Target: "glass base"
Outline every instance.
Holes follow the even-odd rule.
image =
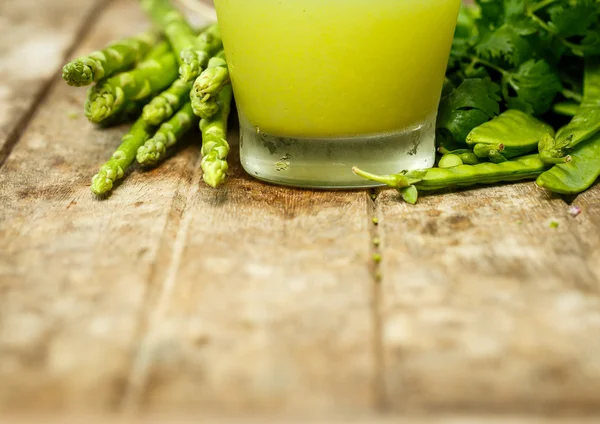
[[[249,174],[258,179],[277,184],[308,188],[355,188],[374,187],[382,185],[356,176],[352,171],[353,166],[378,174],[390,174],[405,170],[429,168],[435,164],[435,115],[418,125],[396,132],[354,137],[322,138],[282,137],[267,134],[252,126],[240,113],[240,154],[242,166]]]

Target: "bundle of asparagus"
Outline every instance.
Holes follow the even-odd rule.
[[[91,122],[105,126],[123,122],[133,118],[135,121],[112,156],[92,179],[91,189],[95,194],[102,195],[109,193],[117,180],[122,179],[135,161],[144,167],[157,166],[166,156],[168,149],[172,147],[193,127],[200,128],[203,140],[201,165],[205,182],[213,187],[223,184],[227,178],[229,145],[226,140],[227,122],[233,97],[225,55],[218,26],[214,24],[197,34],[184,17],[168,0],[140,0],[141,5],[157,29],[111,43],[103,49],[76,59],[63,67],[63,79],[70,85],[79,87],[96,83],[88,91],[85,107],[85,114]]]

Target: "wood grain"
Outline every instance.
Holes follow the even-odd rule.
[[[378,201],[383,247],[381,298],[386,384],[390,403],[395,410],[451,410],[545,412],[596,412],[600,407],[600,393],[595,389],[600,383],[600,296],[598,274],[599,228],[589,224],[594,208],[576,220],[569,216],[567,206],[561,199],[551,197],[531,183],[520,184],[424,197],[416,207],[404,206],[393,191],[386,191]],[[584,196],[598,205],[597,190]],[[558,230],[549,227],[553,219],[560,223]]]
[[[326,418],[317,418],[311,419],[296,417],[274,417],[262,416],[256,417],[240,416],[236,417],[229,414],[209,415],[150,415],[146,414],[136,417],[129,417],[105,415],[77,415],[55,416],[3,417],[3,424],[37,424],[41,422],[49,424],[189,424],[202,422],[225,424],[595,424],[599,421],[593,417],[572,418],[518,416],[510,415],[501,417],[490,415],[452,415],[435,417],[378,415],[366,417]]]
[[[592,188],[573,199],[567,198],[571,205],[581,208],[581,213],[571,221],[580,224],[574,227],[578,230],[579,238],[583,246],[586,260],[596,279],[597,285],[600,285],[600,180]]]
[[[328,414],[335,413],[364,414],[373,409],[374,401],[373,329],[371,323],[371,281],[369,271],[369,232],[364,192],[310,192],[269,186],[247,178],[240,168],[237,156],[237,135],[233,134],[232,178],[222,190],[216,191],[203,185],[190,194],[192,201],[185,213],[175,245],[181,245],[181,252],[174,250],[172,259],[158,261],[158,267],[172,268],[173,274],[151,305],[147,330],[133,368],[127,402],[151,411],[197,410],[214,412]]]
[[[62,66],[66,55],[81,34],[85,32],[91,16],[107,0],[94,0],[84,1],[72,0],[50,1],[28,0],[3,0],[0,5],[0,164],[2,163],[26,124],[39,100],[43,95],[51,79]]]
[[[0,172],[0,237],[3,241],[0,267],[0,411],[37,410],[84,410],[153,409],[199,409],[218,411],[227,408],[249,411],[370,411],[374,402],[369,254],[366,195],[362,193],[314,193],[270,187],[247,179],[238,167],[227,189],[217,192],[199,185],[198,146],[187,147],[160,169],[146,173],[133,172],[108,200],[98,201],[89,194],[88,182],[99,164],[110,155],[125,129],[96,130],[80,114],[73,119],[68,112],[80,109],[86,91],[70,88],[58,80]],[[146,26],[135,1],[114,1],[76,54],[82,53]]]
[[[157,171],[133,174],[108,200],[98,201],[89,192],[89,183],[98,166],[112,154],[126,128],[98,130],[86,121],[82,109],[85,91],[66,86],[62,81],[57,81],[0,172],[0,383],[0,411],[37,409],[64,410],[115,408],[122,394],[138,330],[139,319],[154,276],[162,271],[154,267],[163,237],[182,210],[179,189],[190,183],[193,166],[198,157],[197,148],[187,148]],[[87,52],[113,39],[141,30],[148,26],[135,0],[113,2],[102,15],[97,25],[78,49],[77,54]],[[76,117],[69,116],[72,111],[80,112]]]
[[[530,183],[427,196],[414,208],[400,202],[393,191],[384,191],[374,203],[365,192],[315,192],[273,187],[248,178],[239,167],[235,130],[231,132],[233,179],[219,192],[200,184],[198,135],[190,137],[161,168],[148,172],[134,171],[109,199],[100,201],[89,194],[89,179],[112,152],[127,127],[99,130],[86,122],[81,109],[86,90],[70,88],[57,79],[46,94],[46,82],[61,63],[57,61],[20,75],[19,61],[47,41],[49,56],[63,56],[83,26],[92,30],[72,56],[82,54],[148,26],[135,0],[114,0],[91,27],[85,17],[104,1],[36,3],[11,1],[0,3],[0,20],[25,43],[21,46],[9,35],[0,41],[0,78],[0,93],[11,91],[9,99],[1,97],[0,144],[18,142],[0,170],[0,413],[3,422],[27,422],[27,418],[6,418],[24,412],[61,412],[69,416],[43,416],[43,422],[269,422],[358,422],[428,424],[551,424],[599,422],[569,417],[600,412],[600,185],[570,201],[584,210],[577,218],[569,215],[566,201],[549,196]],[[381,253],[383,260],[378,266],[372,253]]]

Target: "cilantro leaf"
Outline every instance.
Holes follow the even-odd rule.
[[[583,36],[588,30],[593,25],[598,21],[598,7],[595,0],[580,0],[574,5],[569,4],[553,6],[549,10],[549,14],[551,19],[550,24],[556,31],[559,36],[567,38],[574,36]]]
[[[463,8],[455,35],[447,78],[454,84],[447,86],[439,109],[437,129],[438,143],[462,143],[472,128],[485,122],[504,109],[518,109],[533,115],[541,115],[550,110],[558,94],[563,98],[581,99],[583,72],[583,61],[600,56],[600,0],[474,0],[475,7]],[[497,97],[500,86],[501,98]]]
[[[510,107],[515,108],[538,115],[547,112],[550,108],[555,97],[562,89],[562,85],[560,79],[553,68],[546,62],[542,60],[529,60],[519,67],[517,71],[505,77],[505,84],[504,95]],[[509,95],[507,88],[510,87],[516,94],[516,98]]]
[[[526,12],[528,0],[478,0],[477,3],[481,11],[480,28],[482,32],[493,31],[504,25],[510,25],[520,35],[529,35],[535,33],[539,28]]]
[[[524,14],[525,8],[525,0],[503,0],[503,4],[505,16],[505,22],[515,18],[518,18]]]
[[[479,22],[480,30],[494,31],[504,23],[504,5],[502,1],[496,0],[477,0],[476,3],[480,9],[481,13],[481,18]]]
[[[558,37],[552,35],[544,32],[540,32],[532,36],[527,37],[529,43],[532,49],[535,53],[534,57],[538,59],[543,59],[551,65],[556,67],[567,50],[567,48]]]
[[[504,23],[511,26],[518,34],[522,36],[534,34],[539,30],[537,25],[526,12],[527,10],[526,0],[504,0]]]
[[[503,27],[499,30],[488,32],[484,35],[476,47],[476,51],[478,55],[486,59],[504,59],[509,62],[513,52],[513,39],[514,35],[509,27]]]
[[[595,56],[600,55],[600,28],[595,28],[597,29],[590,30],[585,33],[582,41],[581,42],[577,53],[581,56]]]
[[[442,101],[440,105],[437,125],[438,133],[442,133],[441,137],[447,138],[450,136],[455,142],[464,143],[469,132],[475,127],[488,121],[500,113],[500,107],[499,102],[501,99],[499,95],[500,87],[489,79],[466,79],[457,87],[452,90]]]
[[[532,56],[532,49],[527,39],[518,34],[514,27],[507,24],[492,32],[489,32],[484,36],[476,47],[477,54],[483,58],[495,61],[501,64],[506,64],[510,66],[518,66],[528,59]]]

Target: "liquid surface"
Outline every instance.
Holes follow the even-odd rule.
[[[252,125],[271,135],[306,137],[352,136],[397,131],[425,121],[437,108],[460,1],[456,0],[215,0],[216,6],[233,82],[237,104]]]

